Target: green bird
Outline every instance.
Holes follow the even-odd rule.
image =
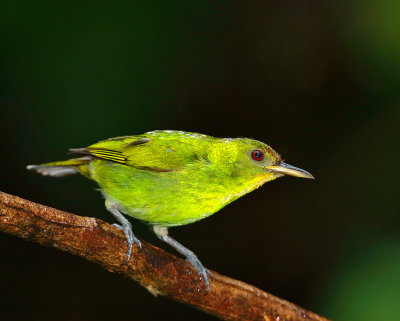
[[[195,254],[168,235],[168,227],[185,225],[201,220],[215,213],[228,204],[268,182],[284,175],[288,175],[307,178],[314,178],[311,174],[303,170],[284,163],[279,155],[269,146],[262,142],[246,138],[217,138],[197,133],[169,130],[157,130],[140,135],[116,137],[100,141],[85,148],[69,149],[80,157],[68,160],[27,166],[27,169],[36,171],[42,175],[60,177],[78,173],[96,182],[101,188],[107,210],[112,213],[119,223],[117,226],[124,231],[128,243],[127,262],[129,261],[134,242],[141,249],[141,242],[134,234],[130,223],[122,214],[128,215],[151,224],[156,236],[167,243],[184,256],[193,266],[209,291],[209,272],[202,264]]]

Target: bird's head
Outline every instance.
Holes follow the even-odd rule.
[[[306,171],[283,162],[281,156],[266,144],[252,139],[241,138],[235,139],[219,139],[217,149],[219,162],[226,165],[230,168],[232,175],[241,178],[248,180],[253,180],[262,184],[282,176],[287,175],[305,178],[314,178],[311,174]]]
[[[248,175],[264,177],[266,182],[282,176],[287,175],[305,178],[314,178],[311,174],[306,171],[283,162],[281,156],[269,146],[266,144],[255,140],[244,138],[240,138],[235,140],[238,152],[235,164],[235,170],[244,173]]]

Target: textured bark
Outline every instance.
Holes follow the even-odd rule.
[[[189,263],[147,243],[142,240],[143,249],[139,252],[135,245],[129,263],[125,264],[127,246],[123,232],[117,228],[96,218],[84,217],[79,216],[25,200],[15,196],[0,192],[0,230],[47,246],[55,247],[59,249],[85,258],[100,265],[108,271],[121,273],[138,282],[149,291],[155,295],[164,295],[183,303],[190,305],[224,320],[238,320],[287,321],[308,320],[319,321],[328,320],[291,303],[267,293],[243,282],[229,278],[212,271],[213,278],[210,284],[210,291],[206,293],[204,283],[198,279],[197,274]]]

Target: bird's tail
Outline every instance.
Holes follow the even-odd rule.
[[[85,176],[90,177],[87,166],[92,159],[91,157],[79,157],[81,158],[76,158],[63,161],[52,162],[39,165],[28,165],[27,168],[29,170],[33,170],[45,176],[61,177],[71,175],[76,173],[80,173]]]

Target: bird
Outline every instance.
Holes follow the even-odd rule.
[[[266,183],[284,175],[306,178],[314,178],[309,172],[283,162],[281,156],[265,143],[250,138],[219,138],[198,133],[174,130],[155,130],[138,135],[122,136],[102,140],[85,148],[73,148],[69,150],[76,158],[37,165],[28,165],[27,169],[46,176],[61,177],[79,173],[97,183],[105,200],[105,207],[119,223],[113,224],[124,231],[128,245],[125,264],[129,261],[134,243],[141,250],[141,242],[133,232],[131,223],[125,216],[129,216],[149,224],[158,238],[168,244],[187,259],[198,273],[199,281],[203,280],[207,293],[210,288],[209,275],[212,279],[210,271],[206,269],[194,253],[169,235],[168,228],[190,224],[203,219],[219,211],[225,206]]]

